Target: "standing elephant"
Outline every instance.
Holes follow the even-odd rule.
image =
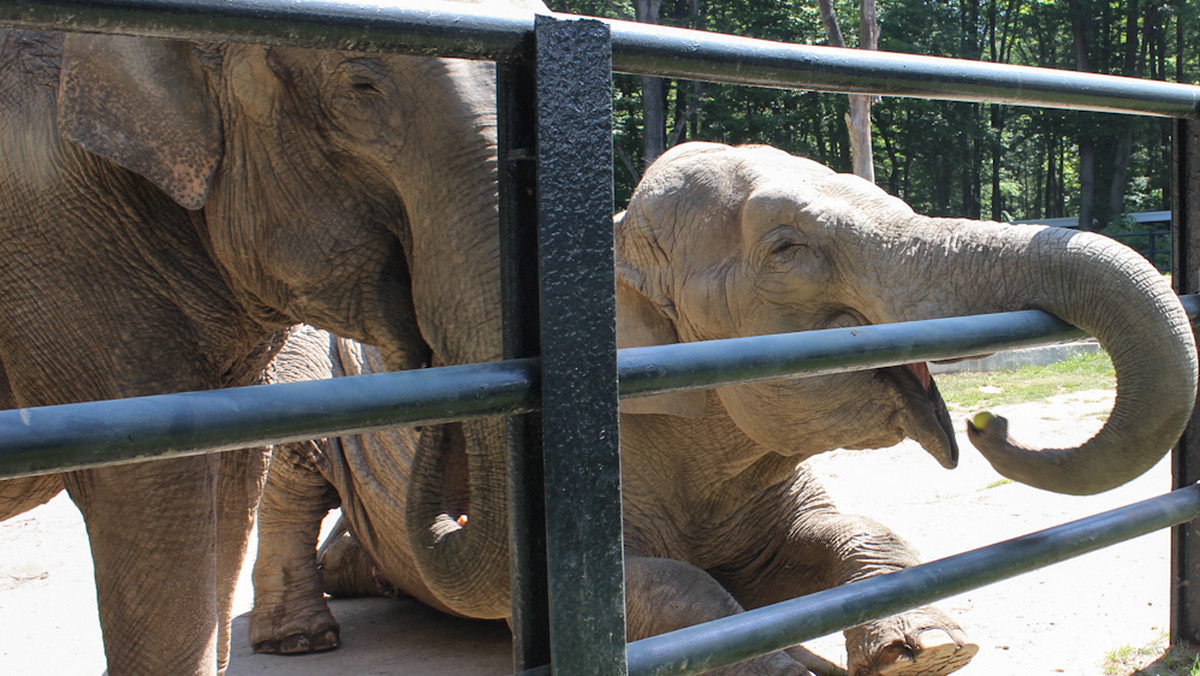
[[[1197,362],[1190,322],[1164,279],[1136,253],[1099,235],[1059,229],[924,217],[865,181],[771,148],[694,143],[668,151],[647,172],[615,229],[618,340],[621,348],[1034,308],[1046,310],[1093,333],[1111,354],[1120,384],[1114,412],[1101,431],[1077,448],[1033,450],[1012,442],[1000,417],[969,430],[969,437],[1002,474],[1031,485],[1066,493],[1092,493],[1110,489],[1150,468],[1181,433],[1195,398]],[[903,367],[656,396],[622,402],[621,435],[629,640],[633,640],[914,564],[918,557],[900,537],[874,521],[838,512],[802,460],[834,448],[876,449],[912,437],[947,469],[956,466],[958,453],[946,408],[924,363]],[[501,550],[473,548],[473,542],[495,543],[504,486],[500,445],[475,445],[485,456],[469,453],[462,426],[446,425],[295,446],[277,454],[262,502],[252,642],[260,651],[297,652],[336,646],[338,629],[321,596],[320,575],[370,588],[380,577],[437,608],[469,617],[506,617],[509,603],[507,574],[478,575]],[[963,666],[975,652],[957,625],[934,608],[921,608],[846,631],[851,674],[946,674]],[[303,378],[370,372],[386,366],[367,348],[310,332],[280,354],[280,377]],[[340,501],[355,538],[339,541],[341,570],[327,557],[320,572],[313,551],[321,516]],[[806,674],[805,667],[786,651],[727,668],[725,674]]]
[[[492,280],[497,258],[494,72],[492,64],[404,56],[9,30],[0,32],[0,401],[0,406],[25,407],[254,384],[271,378],[263,371],[291,325],[303,321],[376,346],[389,369],[423,367],[435,353],[440,363],[475,362],[500,358],[497,292]],[[41,504],[65,487],[84,515],[94,560],[99,610],[110,674],[221,674],[227,663],[231,599],[265,472],[263,450],[143,463],[0,482],[0,519]],[[471,235],[452,240],[436,234],[452,223]],[[472,427],[467,437],[492,433],[492,426]]]

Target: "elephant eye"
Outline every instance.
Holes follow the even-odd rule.
[[[350,85],[353,90],[364,93],[380,93],[380,89],[371,81],[363,79],[358,79],[351,81]]]
[[[801,243],[790,239],[783,239],[773,244],[769,252],[772,257],[789,257],[794,255],[805,246]]]
[[[372,58],[363,58],[346,61],[341,67],[345,83],[354,93],[371,94],[382,93],[384,86],[382,82],[387,76],[387,72],[382,63]]]

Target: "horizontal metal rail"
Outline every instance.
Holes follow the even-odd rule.
[[[1200,486],[1193,485],[1147,500],[992,545],[892,573],[843,585],[813,594],[630,643],[627,649],[629,676],[681,676],[697,674],[789,647],[869,620],[901,612],[1193,519],[1200,514]]]
[[[0,411],[0,479],[167,457],[172,457],[460,419],[527,412],[538,408],[538,362],[533,358],[483,364],[444,367],[305,382],[244,387]],[[1075,340],[1086,335],[1081,330],[1039,310],[1002,313],[620,350],[617,363],[622,398],[794,377],[808,377],[942,359],[957,359],[1010,349]],[[1181,297],[1192,321],[1200,316],[1200,295]]]
[[[792,44],[632,22],[605,20],[612,29],[614,71],[762,86],[1012,104],[1169,117],[1196,117],[1200,108],[1200,86],[1067,71],[884,52]],[[42,29],[119,33],[161,37],[258,42],[369,51],[391,51],[494,60],[512,52],[533,28],[532,13],[484,11],[459,4],[356,2],[329,0],[294,0],[284,3],[265,0],[0,0],[0,25]]]

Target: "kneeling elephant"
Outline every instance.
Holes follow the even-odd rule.
[[[1004,419],[995,418],[967,435],[1000,473],[1033,486],[1065,493],[1094,493],[1117,486],[1149,469],[1178,437],[1190,413],[1196,390],[1196,351],[1188,318],[1165,280],[1135,252],[1099,235],[1062,229],[924,217],[865,181],[771,148],[696,143],[671,149],[648,170],[625,213],[615,224],[618,339],[622,348],[1024,309],[1043,309],[1089,331],[1108,349],[1117,372],[1118,392],[1113,414],[1096,435],[1075,448],[1033,450],[1010,439]],[[656,396],[623,402],[621,436],[629,640],[633,640],[916,564],[918,558],[904,540],[875,521],[838,512],[802,461],[825,450],[882,448],[911,437],[947,469],[959,458],[949,416],[925,364]],[[277,452],[262,505],[252,641],[259,650],[290,652],[335,647],[338,629],[323,601],[314,547],[320,517],[339,501],[356,540],[379,578],[444,611],[475,617],[507,616],[508,578],[479,574],[493,557],[507,557],[503,516],[488,512],[503,503],[503,450],[497,443],[468,454],[462,425],[450,424],[294,446]],[[846,631],[851,674],[946,674],[963,666],[976,651],[956,624],[934,608],[921,608]],[[286,347],[279,372],[305,378],[366,372],[382,367],[368,348],[308,332]],[[726,674],[807,674],[792,652],[780,652],[726,668]]]

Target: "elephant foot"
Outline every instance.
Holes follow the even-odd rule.
[[[274,654],[303,654],[328,651],[337,648],[340,642],[339,631],[335,628],[313,636],[302,634],[294,634],[279,640],[270,640],[253,645],[255,653]]]
[[[333,616],[321,591],[319,576],[314,559],[306,559],[307,568],[286,570],[281,566],[273,566],[263,555],[260,547],[260,556],[255,565],[255,600],[249,623],[250,644],[256,653],[279,654],[299,654],[328,651],[337,648],[340,642],[340,628]]]
[[[968,663],[978,651],[978,646],[974,644],[957,644],[950,635],[943,631],[937,629],[924,632],[917,637],[917,644],[914,648],[907,645],[892,645],[885,648],[881,656],[878,672],[879,676],[940,676],[958,671]]]
[[[318,556],[322,587],[325,593],[335,598],[354,598],[379,596],[395,598],[405,595],[384,577],[358,541],[349,531],[338,528],[322,545]]]
[[[968,642],[962,629],[939,611],[931,607],[924,607],[904,614],[879,620],[846,631],[849,676],[944,676],[957,671],[969,663],[978,651],[978,645]]]
[[[301,654],[333,650],[340,645],[340,627],[327,608],[284,621],[281,607],[260,610],[256,605],[251,615],[250,628],[251,646],[256,653],[275,654]]]

